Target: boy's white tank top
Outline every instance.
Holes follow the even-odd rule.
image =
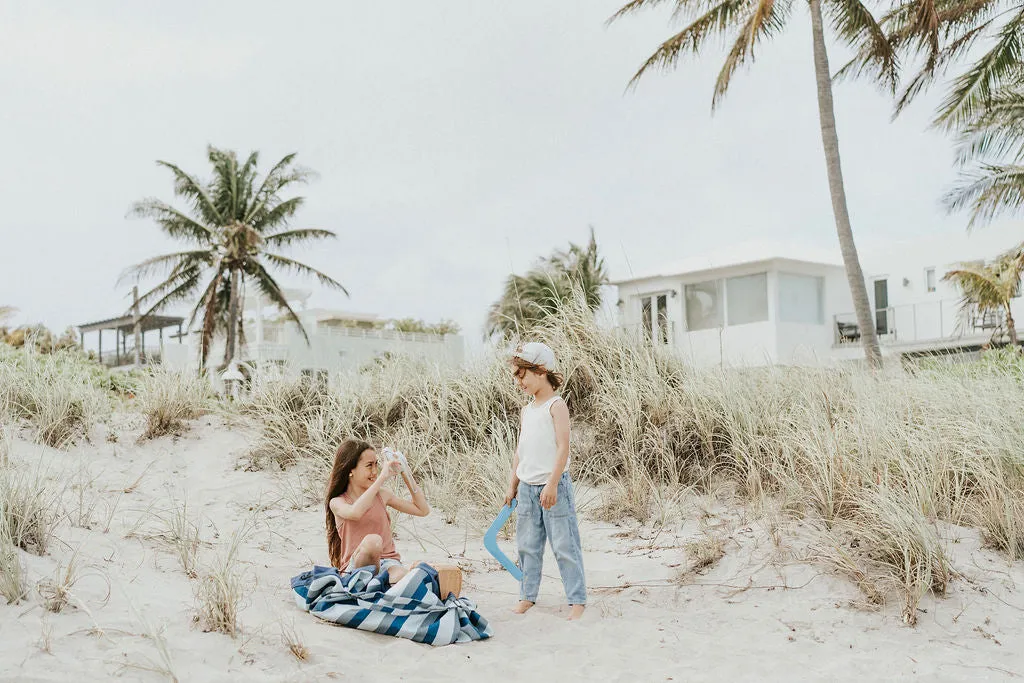
[[[547,482],[553,470],[557,456],[557,447],[554,424],[550,409],[554,402],[562,400],[560,396],[556,395],[541,404],[532,403],[523,408],[520,437],[518,442],[519,464],[516,474],[520,481],[533,485],[543,485]],[[567,460],[565,469],[567,472],[569,464]]]

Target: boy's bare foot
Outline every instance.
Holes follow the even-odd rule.
[[[572,621],[580,619],[584,613],[585,605],[570,605],[570,613],[566,620]]]
[[[522,600],[511,610],[517,614],[523,614],[536,604],[530,601]]]

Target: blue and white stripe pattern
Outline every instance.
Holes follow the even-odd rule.
[[[372,566],[344,574],[333,568],[318,566],[291,579],[297,605],[321,619],[344,626],[408,639],[437,646],[489,638],[492,633],[485,618],[476,612],[476,604],[468,598],[451,595],[443,601],[439,595],[437,571],[422,563],[411,569],[395,586],[388,586],[386,574],[374,575]]]

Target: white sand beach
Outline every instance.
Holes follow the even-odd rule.
[[[404,517],[397,523],[397,544],[406,559],[457,563],[465,569],[464,591],[494,628],[491,640],[438,648],[326,624],[295,607],[288,581],[313,563],[326,564],[322,506],[316,503],[296,510],[298,473],[247,472],[240,468],[253,435],[215,415],[198,419],[185,433],[136,444],[142,426],[139,417],[118,414],[108,424],[93,427],[89,441],[62,452],[27,441],[25,433],[12,439],[12,461],[39,468],[63,492],[59,504],[65,516],[45,557],[19,551],[32,586],[75,561],[78,575],[62,613],[47,613],[36,590],[21,604],[0,606],[0,679],[5,681],[128,680],[148,681],[459,680],[659,681],[734,680],[1015,680],[1022,677],[1024,564],[982,548],[977,530],[943,527],[957,571],[946,598],[924,597],[915,627],[904,626],[898,603],[868,610],[858,588],[812,559],[814,548],[802,542],[802,522],[755,515],[707,496],[680,501],[680,516],[659,527],[595,521],[589,513],[599,493],[581,488],[578,492],[590,603],[582,622],[568,623],[557,571],[549,553],[540,603],[524,617],[511,614],[518,584],[483,550],[481,521],[469,518],[448,526],[437,511],[422,521]],[[239,554],[245,587],[237,637],[203,631],[194,618],[198,580],[187,577],[170,544],[161,539],[170,511],[183,501],[201,520],[201,570],[249,519],[253,526]],[[700,537],[700,520],[725,538],[721,562],[679,578],[691,564],[682,546]],[[305,662],[293,656],[281,635],[284,625],[309,652]]]

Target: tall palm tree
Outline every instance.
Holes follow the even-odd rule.
[[[872,367],[880,367],[882,360],[864,278],[853,236],[844,188],[832,93],[832,76],[830,72],[824,32],[823,7],[838,38],[867,56],[857,66],[887,87],[894,89],[897,81],[897,60],[884,33],[867,8],[858,0],[808,0],[812,32],[812,45],[820,125],[836,228],[858,324],[867,359]],[[673,18],[687,18],[687,24],[682,30],[665,40],[640,68],[629,83],[632,87],[650,68],[672,69],[684,53],[699,54],[713,35],[731,35],[732,42],[714,88],[712,100],[712,112],[719,105],[738,69],[748,61],[754,61],[754,47],[780,33],[791,15],[794,0],[631,0],[608,21],[614,21],[644,9],[667,4],[674,5]]]
[[[131,214],[154,219],[167,236],[185,242],[188,249],[151,258],[130,268],[124,275],[145,278],[160,270],[167,273],[165,279],[140,298],[141,304],[150,305],[143,318],[175,302],[190,299],[201,289],[202,293],[192,309],[189,328],[203,311],[200,365],[204,369],[214,332],[222,328],[226,334],[225,366],[235,358],[244,285],[250,282],[297,325],[308,343],[308,335],[268,268],[278,268],[315,277],[323,285],[348,293],[340,283],[319,270],[275,252],[279,249],[303,242],[337,237],[333,232],[320,229],[288,229],[289,223],[304,202],[304,197],[281,198],[283,190],[310,180],[312,172],[294,165],[295,154],[286,155],[258,182],[258,152],[254,152],[241,164],[234,152],[208,146],[208,158],[214,174],[207,184],[165,160],[156,162],[173,173],[175,194],[187,203],[185,211],[152,197],[134,204]]]
[[[526,332],[554,313],[580,293],[588,309],[594,311],[600,307],[602,299],[601,287],[609,282],[604,260],[600,257],[593,228],[588,242],[584,247],[570,242],[569,249],[556,251],[552,256],[543,258],[524,275],[510,275],[506,282],[501,298],[491,306],[486,327],[487,336],[508,337]]]
[[[1024,244],[1017,249],[1001,255],[990,264],[962,264],[957,268],[946,273],[942,280],[953,282],[958,286],[962,294],[960,305],[962,314],[965,318],[975,315],[997,314],[1003,316],[1011,345],[1017,349],[1018,340],[1010,301],[1020,293],[1021,276],[1024,269]]]

